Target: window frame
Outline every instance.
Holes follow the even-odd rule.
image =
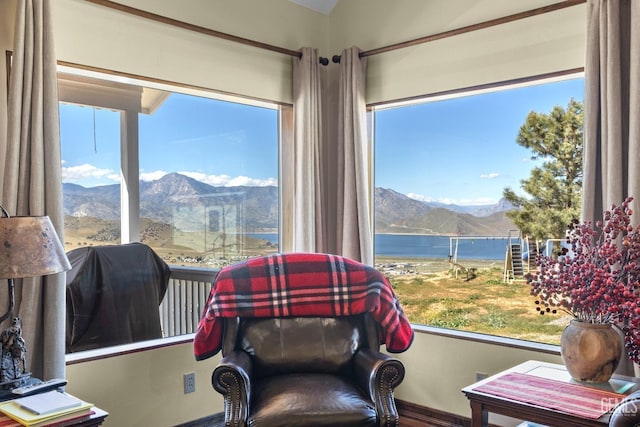
[[[528,86],[551,83],[578,78],[584,78],[584,67],[549,73],[461,88],[441,91],[412,97],[381,102],[368,103],[367,106],[370,143],[372,147],[371,154],[371,163],[373,172],[370,177],[370,186],[372,217],[372,236],[375,236],[375,163],[375,113],[386,109],[397,108],[430,102],[434,102],[461,97],[478,95],[486,93],[512,89]],[[556,345],[503,336],[445,328],[415,323],[411,322],[414,332],[438,336],[509,347],[538,352],[545,354],[560,355],[560,346]],[[373,259],[376,259],[375,242],[373,248]]]
[[[138,114],[144,112],[141,100],[142,88],[150,88],[173,93],[177,93],[271,109],[278,112],[278,141],[279,245],[282,246],[287,229],[284,218],[292,216],[284,213],[284,208],[291,205],[290,198],[283,188],[289,181],[283,162],[291,148],[293,137],[293,107],[289,104],[225,93],[206,88],[192,86],[174,82],[162,81],[101,70],[82,68],[58,64],[58,81],[59,103],[69,103],[118,111],[120,115],[120,128],[121,244],[140,241],[140,199]],[[70,364],[181,344],[192,341],[195,334],[191,333],[65,354],[66,363]],[[200,275],[210,273],[214,275],[217,269],[202,268]]]

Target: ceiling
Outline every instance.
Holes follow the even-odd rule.
[[[330,13],[336,4],[338,0],[288,0],[290,1],[318,12],[322,13],[326,15],[330,14]]]

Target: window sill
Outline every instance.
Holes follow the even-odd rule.
[[[506,337],[456,330],[422,325],[412,324],[415,333],[435,335],[470,341],[479,342],[492,345],[514,348],[525,350],[538,352],[555,355],[560,355],[560,345],[555,345],[535,342]]]
[[[65,359],[66,365],[71,365],[85,362],[113,357],[139,352],[146,351],[192,342],[195,334],[187,334],[179,336],[139,342],[84,351],[66,354]]]
[[[412,324],[414,331],[418,334],[435,335],[452,338],[483,343],[492,345],[515,348],[524,350],[533,351],[555,355],[560,355],[560,346],[554,345],[527,341],[511,338],[442,328],[429,326]],[[67,354],[65,356],[66,365],[69,365],[145,351],[187,343],[193,341],[194,334],[188,334],[179,336],[110,347]]]

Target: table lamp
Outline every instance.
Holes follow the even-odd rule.
[[[59,273],[70,269],[71,266],[56,232],[48,216],[38,217],[10,217],[6,210],[0,205],[0,279],[7,279],[8,289],[8,309],[0,318],[0,323],[12,316],[15,302],[14,285],[14,279],[41,276]],[[26,349],[21,333],[21,321],[19,317],[13,317],[10,326],[0,333],[0,389],[10,389],[24,385],[28,382],[31,374],[27,372],[25,359]]]

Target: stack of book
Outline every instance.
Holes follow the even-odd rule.
[[[26,426],[33,427],[42,427],[46,426],[51,427],[64,425],[71,421],[78,421],[84,418],[89,418],[93,412],[93,405],[62,391],[55,390],[11,400],[0,403],[0,412],[5,416],[0,416],[0,427]]]

